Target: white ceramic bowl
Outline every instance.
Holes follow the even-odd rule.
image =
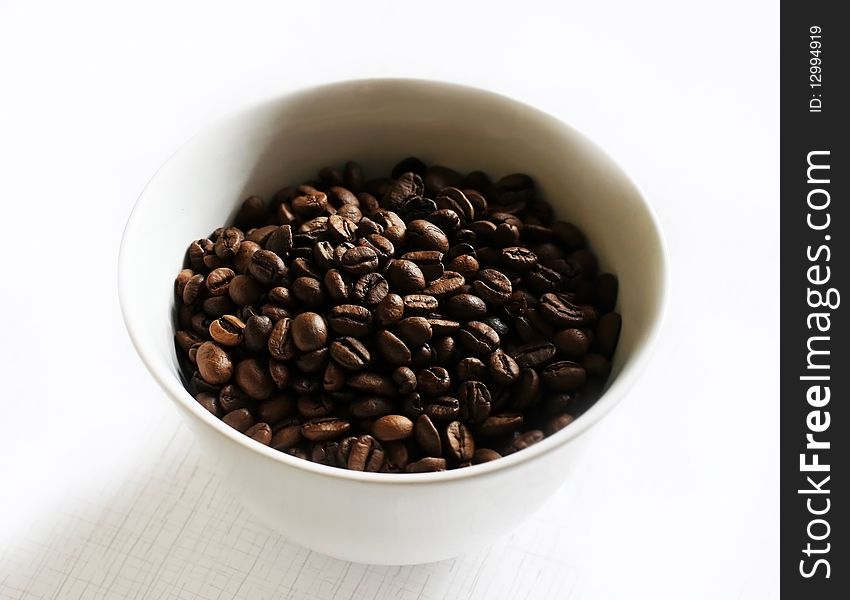
[[[518,526],[564,483],[591,427],[617,404],[643,369],[658,334],[667,294],[667,265],[663,241],[651,208],[621,169],[594,144],[562,122],[531,107],[493,93],[467,87],[429,81],[388,79],[344,82],[308,89],[249,108],[212,126],[189,141],[156,173],[138,200],[125,230],[119,262],[119,295],[126,325],[139,356],[193,431],[208,460],[253,514],[292,540],[326,554],[358,562],[385,564],[421,563],[448,558],[487,543]],[[518,171],[530,173],[559,216],[582,227],[605,270],[618,274],[623,328],[607,392],[594,406],[567,428],[528,449],[490,463],[447,472],[407,475],[361,473],[328,467],[295,458],[262,445],[233,430],[200,407],[181,384],[173,340],[173,281],[190,240],[202,237],[232,218],[239,201],[252,194],[268,197],[283,185],[312,178],[321,166],[357,159],[373,177],[387,173],[397,160],[410,155],[463,170],[483,168],[495,177]]]

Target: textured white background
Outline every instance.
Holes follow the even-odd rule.
[[[3,258],[0,279],[0,598],[315,599],[567,598],[746,599],[778,597],[778,87],[778,8],[767,2],[629,2],[239,2],[47,3],[3,0],[0,4],[0,246]],[[417,76],[483,86],[525,100],[568,121],[600,143],[630,172],[656,207],[668,237],[674,272],[673,306],[655,360],[631,395],[599,428],[593,453],[579,469],[580,494],[558,496],[521,530],[477,554],[419,567],[389,568],[342,563],[307,551],[260,527],[224,490],[131,349],[120,320],[115,289],[116,256],[123,224],[145,182],[176,146],[217,115],[249,102],[309,84],[364,76]]]

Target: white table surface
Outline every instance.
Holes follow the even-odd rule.
[[[43,3],[9,0],[0,3],[0,124],[2,288],[0,330],[0,598],[311,599],[566,598],[591,599],[776,598],[778,578],[778,8],[767,2],[714,2],[701,9],[684,2],[446,2],[154,3]],[[579,493],[559,495],[519,531],[476,554],[431,565],[391,568],[349,564],[309,552],[264,529],[225,491],[132,350],[122,324],[116,296],[116,257],[123,224],[146,180],[180,143],[215,117],[239,106],[308,84],[367,76],[415,76],[469,83],[508,94],[562,117],[600,143],[630,172],[656,207],[669,241],[675,288],[666,330],[651,367],[627,399],[599,427],[593,453],[581,467]]]

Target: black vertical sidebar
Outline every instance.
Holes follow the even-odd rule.
[[[781,253],[781,399],[781,592],[786,598],[814,598],[824,600],[850,597],[850,539],[848,528],[848,462],[850,458],[850,328],[844,303],[850,303],[848,244],[850,234],[850,144],[846,113],[850,108],[847,79],[850,74],[850,24],[843,17],[846,6],[837,2],[806,2],[799,0],[781,4]]]

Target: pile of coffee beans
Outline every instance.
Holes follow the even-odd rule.
[[[298,457],[351,470],[394,473],[439,471],[486,462],[523,449],[569,425],[598,396],[609,373],[621,326],[620,315],[614,311],[619,283],[613,274],[598,273],[597,260],[577,226],[554,219],[550,205],[537,195],[531,176],[510,174],[494,182],[481,170],[464,175],[444,166],[428,166],[415,157],[398,163],[388,178],[367,180],[357,163],[321,169],[317,180],[278,191],[269,203],[255,196],[244,200],[233,224],[191,243],[175,285],[178,354],[189,389],[204,408],[253,440]]]

